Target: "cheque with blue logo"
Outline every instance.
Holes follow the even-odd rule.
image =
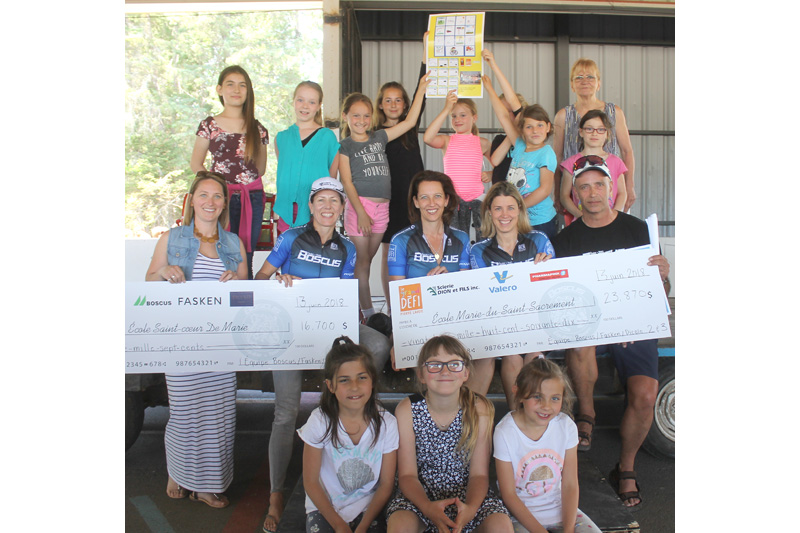
[[[531,262],[511,264],[390,282],[390,291],[396,368],[407,368],[415,365],[420,348],[430,337],[445,334],[457,337],[466,347],[474,359],[634,341],[667,337],[671,335],[668,318],[669,307],[657,266],[646,266],[653,249],[645,248],[556,259],[535,264]]]
[[[152,282],[130,282],[126,284],[125,335],[125,373],[183,373],[203,371],[242,371],[322,368],[325,357],[335,338],[345,334],[358,343],[358,315],[357,280],[327,279],[294,280],[292,287],[286,287],[277,280],[216,282],[199,281],[176,284]]]

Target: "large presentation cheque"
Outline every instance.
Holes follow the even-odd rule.
[[[126,284],[126,322],[125,329],[126,373],[179,373],[203,371],[230,371],[322,368],[325,357],[336,337],[346,335],[358,343],[358,317],[357,280],[332,279],[297,280],[288,288],[278,281],[231,281],[224,283],[202,281],[173,284],[162,282],[132,282]]]
[[[396,367],[403,368],[414,366],[421,346],[431,337],[447,333],[461,340],[475,359],[575,347],[598,345],[667,337],[671,335],[668,320],[669,310],[657,266],[647,266],[647,260],[654,252],[647,248],[549,260],[540,264],[520,263],[390,282],[390,291]]]

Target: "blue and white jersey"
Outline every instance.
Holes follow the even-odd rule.
[[[534,230],[527,234],[518,234],[517,240],[513,255],[509,255],[506,251],[499,246],[495,237],[485,239],[474,244],[470,252],[470,264],[473,269],[505,264],[533,261],[538,253],[545,253],[555,257],[555,252],[553,246],[547,236],[542,232]]]
[[[354,269],[356,261],[356,248],[350,240],[334,231],[332,238],[323,245],[319,235],[313,226],[313,221],[303,226],[290,229],[280,235],[267,259],[271,265],[280,269],[282,274],[290,274],[304,279],[323,278],[335,278],[350,279],[354,277]]]
[[[399,232],[392,238],[388,254],[388,276],[403,276],[410,278],[426,276],[430,270],[439,265],[430,247],[424,237],[421,226],[413,225]],[[440,264],[450,272],[469,269],[469,238],[466,232],[444,225],[445,245]]]

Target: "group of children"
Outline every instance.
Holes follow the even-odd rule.
[[[278,215],[278,232],[306,224],[310,220],[306,202],[312,181],[324,176],[342,180],[347,196],[343,227],[358,251],[355,275],[359,282],[359,303],[365,320],[375,313],[369,283],[372,260],[383,242],[383,293],[388,293],[387,256],[389,239],[398,231],[409,226],[407,190],[412,176],[423,169],[418,132],[428,81],[423,63],[413,102],[400,83],[390,82],[381,87],[376,107],[368,96],[356,92],[346,96],[342,106],[342,138],[340,143],[332,131],[323,126],[321,110],[323,93],[318,83],[302,81],[293,92],[295,124],[276,135],[277,177],[274,213]],[[532,228],[546,234],[551,241],[556,232],[556,212],[553,195],[557,156],[547,141],[555,133],[548,114],[540,105],[523,106],[489,50],[484,50],[483,58],[494,73],[504,93],[499,97],[487,75],[482,79],[506,138],[493,150],[491,141],[478,135],[476,105],[470,98],[458,98],[453,90],[447,96],[442,111],[431,121],[422,138],[427,145],[443,150],[444,173],[452,179],[460,203],[450,226],[468,232],[473,227],[480,241],[480,208],[491,173],[482,171],[485,157],[495,166],[510,164],[505,180],[512,182],[523,196]],[[242,237],[248,254],[248,271],[252,277],[252,253],[259,236],[264,204],[262,176],[266,168],[266,149],[259,145],[269,143],[268,131],[253,117],[253,88],[247,73],[239,67],[228,67],[220,76],[217,91],[224,108],[218,116],[206,118],[199,126],[192,159],[192,171],[204,170],[205,153],[212,152],[213,170],[225,176],[231,190],[231,230]],[[625,165],[620,158],[603,150],[614,129],[605,112],[593,110],[582,116],[579,124],[580,152],[560,163],[562,173],[571,176],[576,159],[592,154],[601,157],[612,174],[612,193],[608,203],[617,210],[625,207]],[[567,224],[581,215],[581,205],[572,191],[571,179],[562,179],[559,196]],[[449,115],[454,134],[448,135],[438,133]],[[259,139],[259,143],[245,143],[247,137]]]
[[[345,338],[337,339],[325,362],[325,386],[320,405],[298,432],[305,443],[303,474],[306,491],[307,531],[379,531],[388,525],[389,531],[542,531],[559,525],[565,531],[600,531],[577,507],[577,429],[569,414],[572,396],[568,381],[559,366],[541,357],[522,367],[513,389],[514,409],[496,425],[492,439],[493,405],[466,385],[473,362],[459,341],[446,336],[430,339],[421,350],[415,374],[422,392],[400,402],[394,416],[381,407],[376,397],[377,371],[368,351]],[[347,198],[343,227],[356,249],[360,305],[365,319],[375,313],[369,288],[370,266],[380,244],[384,243],[384,286],[387,294],[386,245],[394,232],[408,226],[408,182],[423,168],[418,133],[428,80],[423,63],[414,99],[395,81],[382,86],[375,107],[369,97],[359,93],[347,95],[342,107],[342,141],[322,122],[322,87],[311,81],[300,82],[292,95],[296,123],[276,135],[277,178],[275,207],[279,233],[310,222],[307,201],[312,183],[322,176],[341,179]],[[453,181],[460,204],[451,225],[466,231],[480,227],[480,206],[492,172],[483,172],[484,156],[495,166],[510,158],[506,179],[515,185],[524,198],[531,226],[552,238],[556,231],[556,212],[552,198],[557,157],[547,142],[554,130],[547,112],[540,105],[524,106],[487,49],[483,55],[507,97],[498,96],[488,76],[482,79],[506,138],[494,151],[489,140],[479,136],[475,102],[448,93],[444,106],[425,131],[423,142],[443,151],[444,171]],[[255,118],[252,81],[241,67],[228,67],[219,77],[217,91],[224,111],[201,122],[192,156],[192,170],[204,170],[207,151],[213,155],[213,170],[226,178],[231,192],[231,230],[241,236],[248,254],[248,270],[252,278],[252,254],[259,234],[264,205],[262,177],[266,168],[267,131]],[[612,172],[613,193],[608,202],[618,210],[625,205],[624,162],[603,150],[613,128],[603,111],[590,111],[580,121],[581,152],[561,163],[562,171],[571,176],[575,161],[583,156],[600,156]],[[580,204],[571,191],[571,179],[564,179],[559,194],[569,222],[582,214]],[[500,498],[489,487],[488,470],[493,446]],[[449,116],[454,133],[450,136],[438,133]]]
[[[450,531],[461,532],[599,532],[597,526],[578,509],[577,428],[569,415],[573,397],[568,379],[557,364],[541,357],[524,366],[514,385],[515,407],[493,428],[494,408],[491,402],[466,386],[473,364],[467,349],[455,338],[444,335],[431,338],[422,346],[415,371],[420,392],[400,401],[393,416],[377,400],[377,371],[370,353],[344,336],[336,340],[327,356],[324,368],[325,385],[320,402],[298,433],[304,442],[303,479],[306,495],[306,532]],[[489,485],[489,464],[493,447],[500,496]]]

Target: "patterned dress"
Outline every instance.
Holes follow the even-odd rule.
[[[447,430],[440,430],[429,413],[426,400],[419,393],[410,396],[413,428],[415,434],[418,477],[429,499],[433,501],[457,497],[463,501],[466,499],[467,485],[469,479],[470,465],[456,449],[462,430],[462,410],[459,411]],[[475,517],[463,529],[464,533],[469,533],[479,526],[490,514],[499,513],[509,514],[503,503],[490,488]],[[406,510],[414,512],[426,526],[425,532],[436,532],[436,527],[416,506],[403,496],[399,488],[387,509],[387,517],[397,510]],[[447,516],[454,520],[458,511],[454,504],[444,509]]]

